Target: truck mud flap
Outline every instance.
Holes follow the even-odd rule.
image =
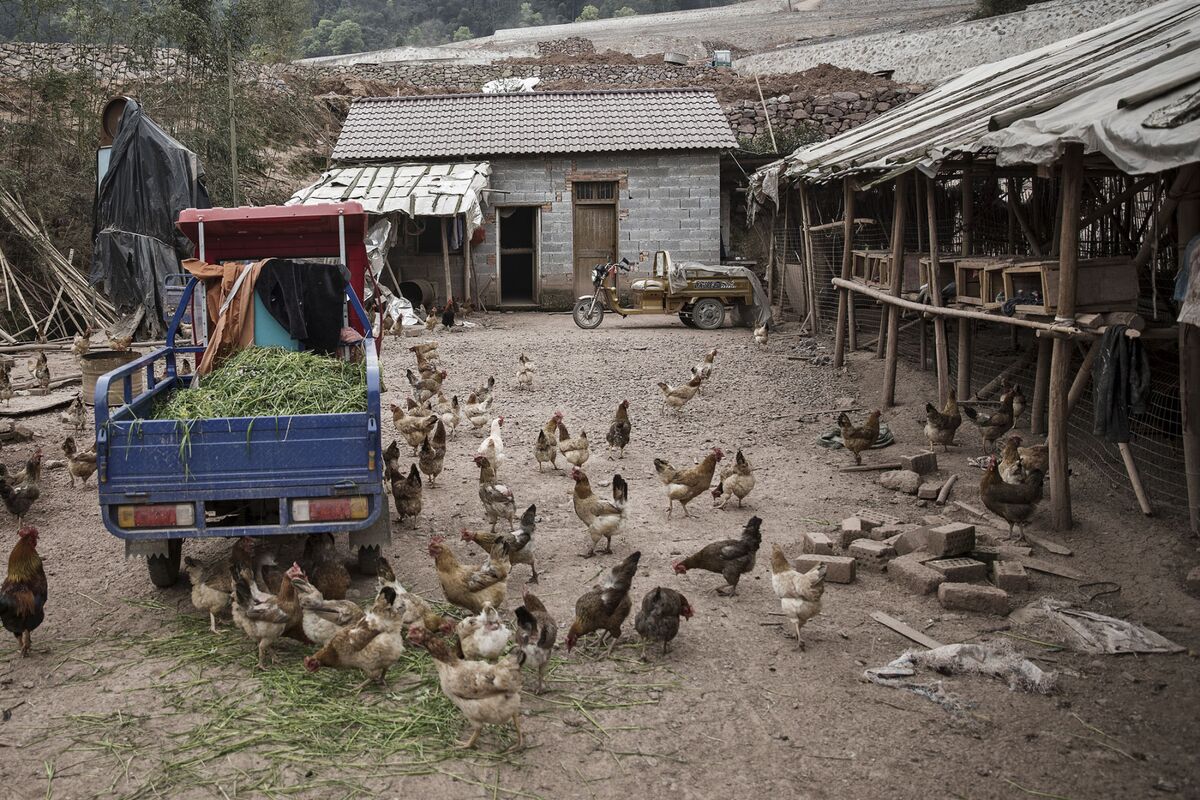
[[[361,547],[376,545],[382,547],[391,543],[390,518],[389,509],[386,504],[386,496],[384,496],[384,507],[381,511],[376,522],[364,529],[349,532],[349,545],[352,551]]]
[[[152,556],[169,558],[169,544],[167,538],[157,540],[125,540],[125,558],[148,558]]]

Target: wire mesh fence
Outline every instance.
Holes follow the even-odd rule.
[[[1187,511],[1177,349],[1175,340],[1142,339],[1151,365],[1150,393],[1145,410],[1132,416],[1129,449],[1156,513],[1181,514]],[[958,382],[957,325],[974,325],[970,385],[975,393],[1007,369],[1009,382],[1020,386],[1031,407],[1036,384],[1038,341],[1033,331],[996,323],[951,319],[946,322],[951,386]],[[1119,176],[1092,183],[1097,195],[1125,193],[1133,212],[1120,217],[1105,215],[1083,228],[1080,257],[1133,256],[1146,236],[1162,197],[1161,184]],[[971,234],[973,255],[1030,252],[1031,247],[1009,209],[1007,194],[1011,191],[1027,209],[1040,203],[1054,209],[1054,181],[1028,179],[976,188]],[[1119,446],[1093,433],[1096,402],[1090,382],[1066,420],[1072,471],[1106,480],[1122,497],[1135,497]],[[811,327],[817,335],[832,339],[837,318],[838,292],[829,281],[840,275],[843,249],[841,225],[810,232],[815,305]],[[1174,317],[1171,296],[1177,263],[1172,245],[1156,246],[1139,278],[1138,312],[1148,320],[1169,323]],[[890,249],[893,196],[889,187],[856,195],[855,219],[871,221],[854,225],[853,250]],[[914,311],[902,312],[898,340],[899,358],[913,369],[935,371],[933,322]],[[964,231],[958,181],[937,184],[935,200],[939,251],[947,254],[961,252]],[[875,350],[884,316],[881,303],[851,291],[856,346],[861,350]],[[905,227],[905,251],[929,253],[927,225],[923,212],[925,200],[915,191]],[[843,218],[840,186],[813,193],[810,211],[813,228]],[[788,252],[788,263],[801,264],[806,240],[799,229],[783,230],[776,226],[776,252]],[[1043,227],[1028,231],[1045,255],[1057,257],[1055,231],[1044,222],[1052,216],[1040,215]],[[1084,360],[1088,342],[1076,343],[1069,375],[1075,376]],[[1028,443],[1041,439],[1031,435],[1031,408],[1015,430]],[[1143,220],[1141,227],[1129,225],[1130,220]]]

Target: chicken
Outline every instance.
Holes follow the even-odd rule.
[[[435,431],[440,430],[442,438],[442,447],[436,447],[433,442],[436,437],[432,434],[423,441],[419,452],[418,461],[419,470],[429,478],[429,486],[433,487],[437,478],[443,470],[445,451],[445,429],[440,420]]]
[[[48,390],[50,385],[50,373],[43,353],[41,359],[36,368],[34,376],[35,380],[39,389],[44,390]]]
[[[664,395],[664,402],[663,411],[669,408],[677,412],[698,393],[702,380],[699,376],[693,376],[687,383],[677,387],[673,387],[664,382],[659,382],[657,385]]]
[[[401,615],[392,606],[397,593],[389,587],[385,587],[380,592],[370,610],[360,620],[338,630],[332,638],[313,655],[303,659],[306,670],[316,673],[322,666],[337,669],[359,669],[366,677],[363,686],[372,681],[386,686],[386,673],[400,658],[404,650],[404,626]]]
[[[956,391],[950,388],[946,404],[940,411],[931,403],[926,403],[926,423],[924,427],[924,433],[932,451],[936,445],[941,445],[948,450],[949,446],[953,445],[956,433],[962,422],[962,416],[958,407]]]
[[[474,461],[480,470],[478,493],[482,504],[485,518],[491,525],[491,531],[495,533],[495,527],[500,519],[505,519],[511,529],[515,515],[515,501],[512,491],[505,485],[498,482],[490,462],[483,455],[476,455]]]
[[[670,642],[676,637],[680,624],[680,618],[689,619],[694,615],[694,609],[682,594],[670,588],[657,587],[646,593],[635,619],[635,629],[643,640],[650,642],[661,642],[663,655],[668,654]]]
[[[223,612],[230,607],[231,601],[232,583],[227,565],[216,568],[205,568],[197,559],[185,555],[181,571],[187,576],[191,586],[191,602],[196,609],[208,613],[210,620],[210,630],[215,634],[220,634],[216,624],[216,615]]]
[[[840,414],[837,421],[840,429],[843,446],[853,455],[856,464],[862,464],[861,453],[874,445],[879,436],[881,410],[875,409],[869,414],[866,422],[861,426],[855,426],[846,411]]]
[[[494,376],[489,376],[483,385],[478,388],[474,391],[480,402],[490,402],[493,398],[493,393],[495,382]]]
[[[393,416],[393,423],[398,433],[402,436],[412,449],[414,456],[418,451],[420,445],[439,420],[438,416],[434,414],[409,414],[401,407],[394,403],[390,405]]]
[[[424,327],[425,331],[431,333],[436,329],[438,319],[431,311],[427,310],[426,313],[426,317]]]
[[[493,661],[502,655],[513,633],[502,621],[491,603],[484,603],[482,611],[477,615],[465,618],[456,625],[456,632],[464,657],[468,659]]]
[[[571,438],[565,425],[560,421],[558,425],[558,448],[568,462],[575,467],[582,467],[590,457],[590,451],[586,431],[581,432],[580,436]]]
[[[72,488],[75,486],[75,479],[79,478],[83,485],[87,485],[87,480],[97,469],[97,456],[94,449],[88,452],[78,452],[73,436],[67,436],[63,443],[62,449],[67,459],[68,473]]]
[[[619,564],[613,567],[602,583],[595,586],[578,598],[575,607],[575,616],[568,631],[566,643],[569,654],[580,637],[599,631],[610,639],[607,653],[611,652],[621,634],[621,628],[631,609],[629,594],[641,555],[639,551],[635,551]]]
[[[475,613],[482,612],[485,602],[497,607],[502,606],[506,597],[507,588],[506,581],[512,565],[502,547],[497,547],[491,554],[488,562],[478,568],[460,564],[452,551],[441,536],[435,536],[430,539],[429,555],[435,559],[435,565],[444,596],[450,603]]]
[[[437,614],[423,598],[408,592],[397,579],[387,559],[380,556],[377,577],[377,593],[381,593],[385,588],[389,588],[395,595],[390,605],[402,614],[402,620],[405,628],[414,623],[421,623],[429,633],[451,634],[454,630],[457,620]]]
[[[1020,436],[1009,436],[1005,441],[1001,459],[998,464],[998,472],[1004,483],[1016,484],[1023,483],[1025,479],[1025,470],[1020,457],[1019,448],[1021,440]]]
[[[1035,470],[1040,472],[1044,475],[1048,472],[1049,466],[1049,460],[1048,445],[1044,444],[1040,444],[1027,447],[1019,447],[1018,451],[1021,461],[1027,472],[1031,470]]]
[[[572,468],[571,476],[575,483],[573,494],[573,506],[578,517],[587,527],[587,531],[591,540],[591,547],[582,556],[588,559],[594,555],[596,546],[601,538],[606,539],[606,548],[600,552],[604,554],[612,554],[611,542],[612,537],[622,532],[628,516],[628,485],[619,473],[613,476],[611,501],[598,498],[593,494],[588,477],[579,467]]]
[[[437,394],[441,389],[442,384],[448,373],[444,370],[434,373],[430,378],[418,378],[411,369],[407,369],[406,375],[413,392],[414,399],[419,403],[424,403]]]
[[[10,372],[11,368],[10,364],[6,363],[0,363],[0,399],[3,399],[6,405],[9,404],[14,393],[12,388]]]
[[[472,541],[486,553],[490,554],[498,543],[502,542],[512,565],[525,564],[531,567],[530,583],[539,583],[539,578],[535,563],[533,536],[536,528],[536,519],[537,509],[535,504],[531,504],[522,515],[518,528],[510,533],[502,534],[479,532],[462,529],[461,536],[464,541]]]
[[[691,569],[700,569],[721,574],[726,581],[728,587],[717,587],[717,594],[735,596],[740,576],[752,570],[754,566],[757,552],[761,543],[761,519],[755,515],[746,524],[739,539],[729,539],[711,543],[687,558],[673,564],[674,571],[678,574],[685,574]]]
[[[30,359],[26,363],[27,369],[31,377],[36,379],[39,368],[47,366],[47,358],[44,351],[39,351],[35,357]]]
[[[723,451],[714,447],[699,464],[684,470],[677,470],[669,463],[662,459],[654,459],[655,470],[661,482],[666,485],[669,504],[667,518],[671,518],[674,503],[679,501],[685,516],[689,516],[686,504],[710,488],[717,463],[723,458]]]
[[[93,331],[89,324],[83,332],[77,333],[74,337],[72,344],[71,351],[73,355],[80,359],[89,352],[91,345],[91,338]]]
[[[384,480],[390,482],[395,476],[400,474],[400,451],[397,443],[394,439],[383,452],[384,472]]]
[[[37,448],[26,464],[24,474],[20,477],[19,482],[11,482],[6,478],[0,475],[0,498],[9,512],[18,519],[18,527],[23,523],[23,519],[33,505],[40,496],[40,479],[42,459],[42,450]]]
[[[699,377],[702,382],[708,380],[711,376],[713,366],[713,362],[717,353],[717,349],[713,347],[705,356],[702,361],[698,362],[691,370],[692,377]]]
[[[83,431],[88,425],[88,415],[83,403],[81,394],[75,397],[67,410],[60,415],[60,421],[65,424],[70,426],[77,431]]]
[[[790,619],[795,629],[798,649],[804,649],[804,642],[800,635],[800,631],[804,624],[821,612],[821,601],[827,569],[825,564],[820,564],[803,574],[794,569],[777,543],[773,545],[771,561],[772,587],[780,602],[783,615]]]
[[[1016,421],[1020,419],[1027,405],[1025,397],[1019,386],[1013,385],[1009,387],[1013,397],[1013,414],[1014,426]]]
[[[189,376],[193,374],[193,368],[190,359],[184,358],[182,361],[181,367],[179,373],[180,376]]]
[[[231,579],[233,584],[232,613],[234,622],[250,638],[257,642],[259,669],[266,669],[265,658],[275,643],[290,626],[301,624],[302,612],[291,578],[302,576],[302,571],[296,563],[292,567],[288,570],[277,594],[269,594],[260,590],[245,572],[231,569]]]
[[[989,415],[982,415],[975,409],[969,406],[963,406],[963,412],[979,429],[984,442],[984,453],[991,453],[997,440],[1012,429],[1015,421],[1014,410],[1014,401],[1015,395],[1012,390],[1007,390],[1001,395],[1000,406],[998,410]]]
[[[548,436],[544,430],[540,430],[534,449],[534,453],[535,459],[538,465],[539,472],[542,472],[544,463],[550,463],[555,469],[559,469],[556,460],[558,456],[558,447],[557,442]]]
[[[324,599],[332,601],[344,600],[347,596],[351,583],[351,576],[343,560],[339,555],[333,534],[327,533],[308,535],[305,540],[303,555],[299,563],[309,581],[320,593]]]
[[[399,521],[403,523],[406,519],[418,517],[422,510],[422,482],[417,465],[412,464],[406,478],[394,474],[392,478],[391,487],[395,508]]]
[[[440,421],[446,430],[448,430],[453,437],[461,420],[461,410],[458,396],[454,395],[445,405],[439,405],[435,406],[435,412],[438,416]]]
[[[491,398],[484,400],[480,400],[476,393],[471,393],[468,397],[467,401],[462,410],[464,416],[474,429],[478,430],[489,423],[491,419],[489,412],[492,403]]]
[[[610,456],[613,449],[619,450],[619,457],[623,459],[625,447],[629,444],[631,432],[631,425],[628,413],[629,400],[623,400],[617,407],[606,438],[609,449]]]
[[[557,624],[539,599],[526,588],[523,594],[524,604],[516,609],[515,613],[517,629],[516,634],[516,645],[525,656],[525,665],[537,670],[537,687],[534,693],[541,694],[544,690],[544,679],[545,671],[552,654],[557,635]]]
[[[536,371],[536,366],[523,352],[518,359],[520,365],[517,375],[517,382],[519,387],[526,390],[531,390],[533,387],[533,382]]]
[[[42,560],[37,552],[38,530],[30,525],[19,528],[17,542],[10,553],[6,578],[0,588],[0,623],[17,638],[20,653],[23,657],[28,656],[31,648],[31,632],[39,627],[44,618],[45,606],[48,596],[48,587]]]
[[[304,638],[316,645],[323,646],[333,639],[342,629],[357,622],[364,617],[364,612],[354,601],[343,599],[336,600],[325,598],[317,587],[301,576],[290,579],[297,592],[302,613],[302,621],[301,625]]]
[[[441,319],[441,323],[445,329],[451,329],[455,326],[456,304],[452,297],[442,310]]]
[[[459,743],[459,748],[470,749],[474,747],[485,724],[501,725],[511,722],[517,734],[516,742],[509,750],[523,748],[523,737],[520,727],[520,695],[522,684],[520,671],[524,653],[519,651],[495,664],[483,661],[464,660],[456,648],[445,638],[427,635],[421,627],[410,628],[410,641],[424,646],[433,658],[442,691],[460,711],[473,729],[467,740]]]
[[[768,327],[765,325],[761,326],[756,326],[753,331],[753,340],[756,345],[765,346],[768,344]]]
[[[501,416],[491,421],[490,433],[479,446],[477,453],[484,456],[492,465],[494,472],[498,475],[502,465],[506,459],[502,434],[502,429],[505,418]]]
[[[114,351],[121,352],[125,352],[130,350],[133,342],[133,335],[128,335],[124,336],[111,336],[108,342],[109,348]]]
[[[756,480],[752,467],[739,449],[736,454],[734,464],[721,470],[719,483],[712,491],[715,507],[724,508],[732,497],[737,497],[739,509],[743,505],[743,501],[754,488]]]
[[[1008,522],[1010,536],[1015,526],[1020,526],[1023,534],[1024,524],[1032,518],[1043,495],[1043,484],[1044,474],[1036,469],[1028,471],[1024,483],[1012,484],[1004,482],[1000,475],[996,458],[994,456],[989,459],[989,466],[980,483],[980,496],[985,507]]]

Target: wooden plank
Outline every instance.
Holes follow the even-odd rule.
[[[1061,566],[1048,561],[1030,556],[1018,556],[1016,560],[1029,569],[1077,581],[1083,581],[1088,578],[1084,573],[1066,566]]]
[[[903,465],[899,462],[890,462],[881,464],[855,465],[839,468],[838,472],[862,472],[891,470],[899,470]]]
[[[1069,556],[1073,554],[1071,549],[1060,543],[1052,539],[1035,534],[1027,531],[1023,531],[1023,537],[1031,543],[1057,555]]]
[[[901,621],[883,612],[875,611],[870,614],[872,619],[899,634],[930,649],[934,649],[944,646],[942,643],[924,634]]]

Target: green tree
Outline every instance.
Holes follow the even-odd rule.
[[[599,10],[597,6],[590,4],[583,6],[575,21],[577,22],[592,21],[600,19]]]
[[[632,8],[628,6],[622,6],[614,11],[612,15],[614,18],[627,17],[631,17],[637,15],[637,12]]]
[[[359,52],[365,49],[362,28],[356,21],[347,20],[338,24],[329,34],[328,47],[332,54],[343,54]]]
[[[469,40],[475,38],[469,27],[464,25],[457,28],[452,35],[452,40],[456,42]]]
[[[518,27],[532,27],[544,24],[544,19],[541,12],[535,12],[532,7],[530,2],[522,2],[519,7],[518,16]]]

